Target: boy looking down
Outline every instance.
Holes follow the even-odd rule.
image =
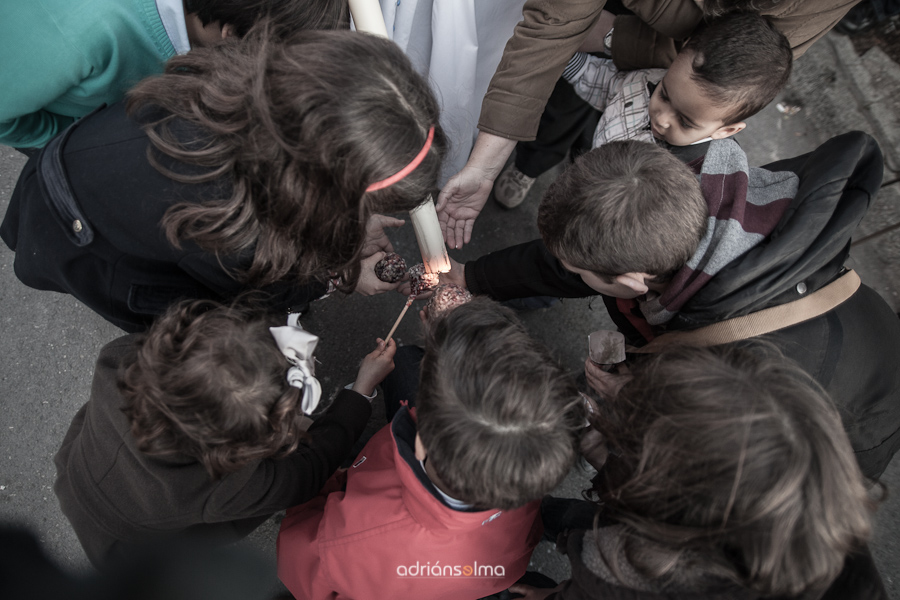
[[[576,53],[562,74],[579,96],[602,113],[593,135],[593,148],[612,141],[631,139],[658,143],[686,161],[703,155],[710,140],[731,137],[746,127],[745,120],[769,104],[788,81],[792,65],[792,50],[786,37],[765,18],[753,12],[731,12],[712,19],[694,33],[668,69],[618,70],[611,59],[603,59],[584,53]],[[513,208],[523,201],[534,179],[518,172],[512,163],[498,179],[495,196],[504,207]],[[525,181],[524,193],[503,192],[514,181]]]
[[[619,71],[611,60],[598,58],[584,53],[576,53],[563,74],[583,99],[603,112],[594,135],[594,147],[619,139],[633,139],[664,142],[667,146],[681,147],[732,136],[746,127],[745,119],[757,113],[771,102],[788,81],[792,64],[792,52],[787,38],[759,14],[748,12],[731,12],[712,19],[689,39],[668,70],[660,69]]]
[[[740,147],[731,139],[712,140],[706,155],[685,165],[660,147],[643,142],[611,142],[584,155],[548,189],[539,209],[538,225],[543,239],[500,250],[455,268],[444,280],[500,300],[533,296],[581,297],[602,294],[609,313],[630,344],[639,346],[674,332],[690,331],[800,300],[845,278],[850,239],[882,182],[883,160],[877,144],[867,134],[852,132],[830,140],[811,153],[750,170]],[[900,446],[900,326],[900,320],[883,299],[869,287],[860,284],[849,297],[823,313],[789,326],[779,327],[759,336],[775,344],[819,382],[836,402],[864,475],[877,478]]]
[[[296,598],[437,599],[479,598],[504,590],[522,576],[543,530],[538,515],[539,500],[564,478],[575,458],[576,436],[584,417],[576,388],[546,350],[529,336],[511,311],[483,297],[442,314],[429,324],[414,412],[403,406],[388,425],[372,438],[343,477],[335,476],[317,499],[288,510],[278,537],[278,575]]]

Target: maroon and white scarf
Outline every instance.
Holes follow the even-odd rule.
[[[798,189],[800,179],[792,172],[774,172],[759,168],[749,168],[745,153],[733,139],[711,141],[707,154],[689,165],[698,175],[702,192],[709,208],[708,229],[695,254],[675,276],[662,294],[650,293],[638,302],[645,319],[653,327],[669,322],[687,301],[724,267],[759,244],[770,234],[781,219]]]

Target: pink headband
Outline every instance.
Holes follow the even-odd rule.
[[[424,145],[420,151],[412,161],[405,167],[394,175],[382,180],[372,183],[366,188],[366,192],[376,191],[387,187],[403,179],[407,176],[423,161],[431,146],[435,129],[431,125]]]

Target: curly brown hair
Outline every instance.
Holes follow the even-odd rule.
[[[294,452],[306,436],[301,407],[302,391],[289,385],[286,379],[289,364],[277,346],[268,328],[273,320],[249,308],[227,307],[210,301],[188,301],[172,306],[140,340],[134,360],[124,365],[120,373],[119,388],[126,402],[125,413],[131,421],[131,432],[141,453],[162,457],[189,456],[202,463],[213,478],[219,478],[263,459],[284,457]]]
[[[823,589],[841,572],[846,556],[869,536],[875,502],[869,496],[837,410],[825,391],[805,372],[771,345],[752,344],[712,348],[673,348],[635,366],[633,377],[591,422],[619,452],[594,481],[602,512],[626,525],[623,547],[626,560],[651,579],[690,570],[731,580],[766,597],[795,597],[810,589]],[[619,574],[618,555],[605,557],[613,572]]]
[[[393,42],[373,36],[346,31],[304,31],[285,42],[272,40],[265,22],[240,42],[198,49],[169,60],[164,75],[144,80],[132,90],[127,109],[141,121],[152,144],[148,157],[159,171],[178,182],[208,184],[220,197],[201,203],[182,200],[168,210],[162,224],[170,243],[190,240],[214,254],[253,254],[248,270],[232,275],[251,286],[261,286],[280,281],[325,280],[331,272],[341,274],[348,289],[356,283],[367,218],[374,213],[412,210],[434,189],[447,141],[438,123],[439,107],[428,85]],[[419,153],[432,126],[436,127],[433,143],[423,162],[406,178],[384,189],[366,193],[367,185],[397,173]]]

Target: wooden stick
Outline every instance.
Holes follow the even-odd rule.
[[[415,300],[415,296],[410,296],[400,314],[393,325],[385,339],[385,348],[399,325],[402,319],[411,305],[414,300]]]

